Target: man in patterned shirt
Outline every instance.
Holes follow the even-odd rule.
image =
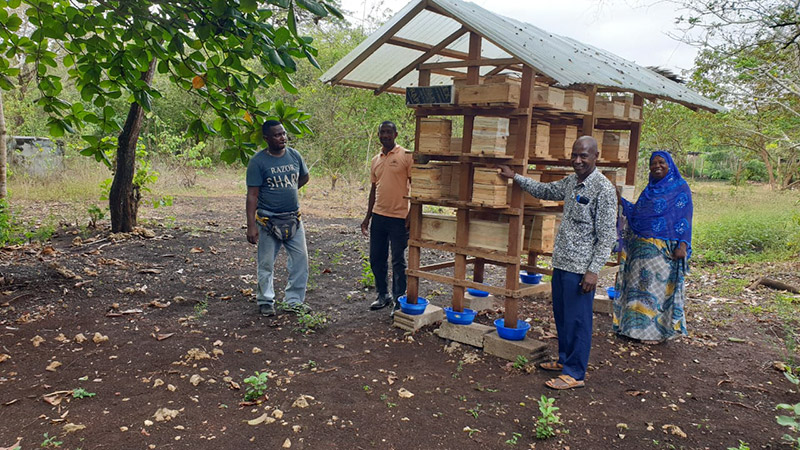
[[[560,376],[544,383],[549,387],[558,390],[583,387],[591,347],[592,327],[592,306],[599,272],[607,260],[616,239],[617,198],[614,185],[595,168],[598,153],[596,140],[590,136],[581,136],[572,146],[571,163],[575,173],[555,182],[541,183],[515,173],[510,167],[501,165],[501,175],[513,179],[522,189],[535,197],[547,200],[564,201],[563,218],[555,240],[552,262],[553,270],[552,283],[553,312],[558,334],[558,361],[540,364],[542,369],[562,372]]]

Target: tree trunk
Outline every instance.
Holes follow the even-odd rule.
[[[769,182],[772,191],[776,189],[776,182],[771,161],[770,162],[769,153],[763,145],[760,148],[759,153],[762,160],[765,164]]]
[[[133,187],[133,179],[135,172],[135,164],[136,146],[144,116],[144,110],[139,104],[134,102],[131,106],[125,123],[118,140],[118,147],[116,161],[116,168],[109,195],[109,205],[112,228],[112,232],[131,232],[136,225],[138,206],[141,194],[138,187]],[[142,74],[142,80],[149,86],[152,81],[156,65],[155,58],[150,63],[148,71]]]
[[[2,97],[2,89],[0,89],[0,200],[6,199],[7,195],[7,134]]]

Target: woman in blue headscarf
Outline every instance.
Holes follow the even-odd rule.
[[[693,209],[691,193],[688,185],[679,172],[670,154],[663,151],[656,151],[651,155],[649,182],[634,205],[624,199],[620,200],[628,225],[624,235],[621,265],[616,287],[619,295],[614,301],[613,314],[613,328],[616,333],[651,344],[662,342],[680,335],[686,335],[684,276],[688,271],[688,259],[691,254],[691,230]]]

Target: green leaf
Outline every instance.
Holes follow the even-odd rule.
[[[314,0],[296,0],[297,4],[302,8],[307,10],[319,17],[325,17],[328,15],[328,11],[323,5],[318,2]]]
[[[15,9],[19,7],[21,3],[21,0],[8,0],[8,7],[11,9]]]
[[[292,35],[296,36],[298,35],[297,31],[295,14],[291,2],[290,2],[289,6],[289,10],[287,20],[287,24],[289,29],[292,34]]]
[[[282,67],[286,66],[285,65],[283,60],[275,49],[270,49],[268,54],[270,62],[274,65]]]
[[[776,416],[776,420],[779,425],[784,426],[796,427],[798,426],[798,422],[794,418],[786,416],[780,415],[782,416]]]
[[[309,62],[316,68],[320,70],[321,70],[321,68],[318,62],[314,56],[305,48],[303,48],[303,52]]]
[[[17,31],[22,23],[22,19],[15,14],[12,14],[5,22],[5,27],[10,31]]]
[[[256,11],[257,7],[257,1],[255,0],[240,0],[240,10],[246,13],[252,13]]]
[[[215,15],[219,16],[223,16],[227,10],[228,5],[226,1],[224,0],[213,0],[212,3],[212,10]]]
[[[274,45],[277,49],[282,46],[288,42],[291,37],[291,35],[288,29],[284,27],[279,27],[275,32],[273,40]]]
[[[239,155],[239,151],[235,148],[226,148],[220,155],[220,159],[225,162],[229,164],[234,163],[238,159]]]

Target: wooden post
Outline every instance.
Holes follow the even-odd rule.
[[[469,207],[462,206],[457,209],[456,244],[457,252],[455,256],[454,279],[461,280],[466,280],[466,264],[467,256],[463,249],[468,245],[469,229]],[[459,199],[464,206],[470,201],[472,194],[472,164],[468,162],[462,162],[460,166]],[[464,116],[464,123],[462,143],[462,154],[469,154],[471,149],[475,114],[472,113]],[[469,60],[479,60],[482,42],[481,36],[474,32],[470,32],[469,39]],[[464,286],[453,286],[453,294],[452,307],[454,311],[463,312],[463,302],[465,290]],[[479,66],[469,66],[467,70],[467,85],[479,85],[480,74]]]
[[[418,203],[411,204],[409,215],[409,238],[414,241],[419,240],[421,235],[422,215],[422,205]],[[416,305],[419,294],[419,278],[416,276],[407,276],[407,301]],[[408,263],[408,267],[407,271],[415,271],[419,269],[421,256],[421,249],[414,245],[409,246]],[[419,86],[430,86],[430,74],[429,70],[419,70]],[[421,116],[416,116],[415,141],[415,150],[419,148],[420,136],[420,128]]]
[[[642,125],[644,118],[643,97],[638,94],[634,94],[633,103],[636,106],[642,107],[642,117],[641,121],[633,122],[631,125],[631,133],[627,167],[626,170],[626,180],[625,184],[630,185],[634,185],[638,158],[638,154],[640,146],[640,141]]]
[[[532,104],[531,95],[534,75],[531,67],[524,65],[521,84],[520,109],[526,110],[526,114],[516,116],[516,146],[514,153],[514,170],[524,176],[527,172],[531,124]],[[519,274],[522,245],[523,219],[522,213],[509,216],[509,227],[507,255],[514,257],[515,263],[506,265],[506,279],[505,286],[507,290],[515,291],[519,289]],[[507,295],[504,302],[504,326],[508,328],[516,328],[518,315],[518,299]],[[523,193],[519,185],[513,182],[510,207],[522,211],[524,207]]]
[[[597,86],[590,86],[586,91],[588,98],[589,102],[588,106],[589,114],[583,116],[582,131],[582,135],[589,136],[593,136],[595,121],[594,113],[595,107],[595,101],[597,90]]]

